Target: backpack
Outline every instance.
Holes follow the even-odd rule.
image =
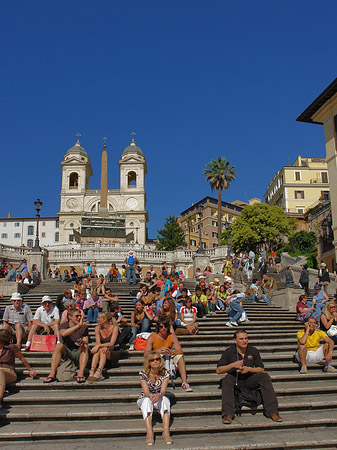
[[[128,264],[133,265],[135,263],[135,259],[134,256],[129,256],[128,259]]]
[[[250,408],[255,408],[262,403],[262,399],[261,394],[259,389],[249,389],[241,387],[235,386],[234,390],[235,402],[235,411],[236,415],[240,416],[242,407],[246,406]]]
[[[71,360],[67,359],[62,361],[58,368],[57,367],[56,377],[59,382],[62,382],[73,381],[75,376],[76,376],[77,370],[75,363]]]

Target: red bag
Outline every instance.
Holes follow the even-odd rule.
[[[144,351],[146,346],[147,341],[148,340],[138,337],[133,341],[135,350],[139,350]]]
[[[30,349],[32,351],[38,351],[53,352],[55,348],[57,340],[57,336],[55,335],[42,335],[34,334],[32,338]]]

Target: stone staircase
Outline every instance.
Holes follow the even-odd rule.
[[[245,327],[249,334],[250,342],[259,349],[276,391],[283,423],[275,423],[264,417],[262,407],[255,411],[245,410],[228,426],[221,424],[221,392],[218,388],[219,376],[214,372],[222,351],[232,342],[234,328],[226,328],[227,315],[222,312],[199,320],[200,333],[195,336],[178,336],[186,357],[188,379],[193,389],[192,393],[182,392],[180,377],[176,381],[174,390],[170,385],[168,390],[173,403],[171,430],[175,443],[170,447],[177,449],[328,449],[337,447],[337,376],[329,373],[323,373],[319,367],[312,366],[306,375],[299,374],[297,365],[292,362],[292,356],[296,347],[296,333],[300,326],[295,320],[294,314],[274,306],[247,303],[245,307],[250,321]],[[79,385],[75,382],[43,384],[43,380],[49,372],[50,353],[30,352],[25,355],[30,363],[39,372],[39,378],[33,380],[29,378],[26,370],[18,364],[19,379],[15,386],[10,386],[4,398],[4,407],[0,412],[1,424],[0,449],[60,448],[103,449],[110,447],[118,449],[145,448],[145,427],[136,403],[140,389],[138,374],[143,362],[142,352],[125,352],[117,367],[107,370],[105,380],[99,383]],[[35,311],[45,293],[55,297],[70,284],[47,280],[23,297]],[[128,319],[133,308],[130,293],[131,288],[123,284],[111,283],[113,291],[118,292],[125,315]],[[156,438],[155,448],[166,448],[161,438],[161,420],[154,414]],[[1,309],[7,302],[5,297],[1,302]],[[89,328],[93,340],[93,326]]]

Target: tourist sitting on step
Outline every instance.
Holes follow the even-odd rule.
[[[137,300],[135,306],[135,310],[131,314],[131,336],[129,342],[130,345],[129,350],[132,351],[134,350],[134,345],[133,343],[139,333],[146,332],[150,332],[151,327],[151,323],[153,319],[153,315],[145,309],[144,304],[142,300]]]
[[[97,319],[98,326],[95,327],[95,345],[91,350],[92,358],[91,367],[88,379],[89,382],[95,382],[103,380],[102,372],[108,360],[111,364],[115,364],[119,361],[121,354],[120,346],[118,343],[118,339],[119,329],[117,324],[113,324],[112,321],[111,314],[106,312],[99,312]]]
[[[320,318],[321,323],[320,328],[323,331],[327,333],[329,337],[333,340],[335,345],[337,342],[337,316],[336,305],[334,301],[330,301],[325,304],[325,308],[323,309],[322,314]]]
[[[111,288],[106,287],[108,288],[105,289],[105,293],[103,297],[102,298],[102,312],[109,312],[110,310],[111,304],[114,302],[118,302],[118,300],[119,300],[117,295],[112,293]]]
[[[264,370],[264,365],[258,350],[249,344],[247,332],[243,329],[238,329],[234,334],[234,344],[227,348],[223,353],[217,365],[216,374],[228,374],[221,380],[222,392],[222,423],[227,424],[231,424],[235,414],[235,388],[242,388],[252,390],[260,389],[262,399],[266,416],[276,422],[283,422],[278,411],[278,404],[275,392],[269,375]]]
[[[165,395],[168,386],[169,378],[169,373],[164,366],[164,361],[160,353],[152,351],[146,355],[144,362],[144,369],[139,372],[141,386],[142,390],[137,401],[137,406],[141,409],[147,432],[145,443],[150,446],[154,444],[154,438],[152,420],[153,409],[159,410],[163,423],[163,434],[164,442],[169,445],[173,443],[169,430],[170,414],[170,399]]]
[[[119,302],[112,302],[110,308],[111,312],[110,313],[112,318],[116,320],[117,324],[119,327],[120,332],[118,336],[118,340],[119,344],[123,347],[124,346],[128,343],[131,336],[131,326],[129,326],[127,321],[123,314],[121,307],[118,303]]]
[[[301,364],[300,374],[307,374],[307,364],[318,364],[324,366],[323,371],[326,372],[337,372],[337,369],[331,365],[334,346],[333,340],[322,330],[317,329],[317,321],[313,316],[304,321],[304,329],[297,332],[298,349],[296,353],[296,360]],[[324,344],[320,344],[323,340]]]
[[[79,278],[79,276],[74,266],[70,266],[70,275],[71,281],[76,281],[77,278]]]
[[[76,301],[72,299],[67,299],[67,300],[64,304],[65,308],[62,314],[61,313],[60,324],[61,324],[68,321],[68,310],[75,308],[76,308]],[[84,311],[80,310],[84,318],[85,318],[85,316]]]
[[[18,345],[11,344],[12,339],[12,335],[6,329],[1,329],[0,332],[0,410],[2,407],[1,401],[2,402],[6,386],[8,384],[15,382],[17,378],[15,371],[15,358],[19,358],[28,371],[31,378],[34,378],[37,374],[36,370],[32,369],[30,365],[17,346]]]
[[[263,293],[260,291],[258,279],[254,278],[251,285],[250,284],[250,289],[252,292],[248,299],[254,303],[257,302],[263,303],[264,302],[268,305],[272,304],[271,303],[267,296]]]
[[[154,317],[154,321],[157,322],[161,320],[164,320],[169,322],[172,328],[172,332],[176,329],[179,324],[180,326],[180,320],[178,319],[178,315],[176,305],[173,299],[169,297],[165,297],[162,306],[157,312],[156,316]],[[180,311],[180,306],[178,303],[179,313]],[[170,293],[165,294],[168,296],[169,294]]]
[[[79,370],[76,379],[77,383],[84,383],[85,381],[84,373],[88,360],[88,333],[87,322],[85,322],[85,318],[82,314],[80,309],[74,308],[67,311],[68,320],[60,325],[60,332],[63,343],[57,343],[52,355],[50,373],[43,383],[50,383],[56,380],[56,371],[61,362],[61,359],[69,359],[79,366]]]
[[[67,282],[71,282],[73,281],[70,275],[68,270],[66,268],[63,273],[63,279],[62,276],[59,276],[61,282],[62,280],[62,279]]]
[[[227,297],[226,302],[227,307],[226,311],[229,315],[230,319],[225,325],[229,327],[238,326],[238,322],[248,322],[247,316],[245,312],[244,308],[241,300],[245,298],[245,294],[240,292],[239,290],[234,290],[232,294]]]
[[[190,298],[188,296],[185,300],[185,305],[181,307],[180,311],[181,315],[180,322],[181,320],[181,326],[186,327],[186,329],[189,333],[194,335],[198,333],[197,315],[197,311],[195,307],[193,305],[192,307],[192,302]]]
[[[58,308],[61,315],[65,309],[65,304],[67,301],[68,300],[73,298],[72,295],[72,293],[70,289],[65,289],[63,294],[58,295],[56,302],[56,305]]]
[[[121,282],[122,280],[121,273],[120,275],[119,270],[117,267],[115,263],[112,263],[107,274],[107,279],[111,282]]]
[[[78,293],[76,297],[75,298],[76,304],[76,308],[80,309],[80,310],[84,311],[84,308],[85,302],[87,298],[86,290],[84,288],[80,288]]]
[[[205,296],[202,292],[202,288],[200,286],[196,286],[195,291],[195,293],[191,298],[193,306],[196,307],[197,311],[197,317],[200,318],[204,317],[208,312],[208,304],[206,294]]]
[[[316,310],[320,316],[323,309],[324,309],[325,305],[329,300],[329,298],[325,291],[322,289],[320,284],[316,283],[314,286],[313,303],[313,307],[314,305]]]
[[[277,284],[274,278],[268,275],[269,274],[264,274],[262,278],[261,289],[264,295],[265,294],[267,296],[270,301],[272,301],[273,295],[273,294],[277,289]]]
[[[34,286],[34,282],[32,277],[31,276],[29,272],[25,272],[25,275],[22,282],[26,287],[31,288]]]
[[[218,290],[217,288],[216,295],[217,301],[219,306],[221,310],[224,310],[225,308],[225,301],[227,297],[229,294],[228,289],[230,286],[230,284],[229,283],[225,283],[221,285],[220,286]]]
[[[32,323],[29,333],[27,341],[22,351],[28,351],[30,348],[32,339],[34,334],[55,334],[57,337],[57,341],[59,344],[61,339],[59,331],[60,317],[58,308],[54,305],[51,297],[46,295],[42,297],[41,306],[37,308]]]
[[[102,294],[103,295],[105,294],[105,290],[106,280],[103,274],[100,274],[97,280],[96,290],[98,294]]]
[[[6,270],[7,270],[5,277],[0,279],[0,282],[7,282],[15,281],[16,279],[16,273],[12,265],[10,264],[9,263]]]
[[[217,300],[214,293],[212,288],[208,287],[206,290],[205,294],[207,299],[208,305],[208,310],[210,314],[214,314],[220,309],[217,303]]]
[[[152,333],[148,339],[146,345],[144,352],[145,357],[152,351],[157,351],[170,362],[170,359],[176,367],[178,367],[182,383],[181,388],[187,392],[192,392],[192,389],[187,381],[186,368],[183,351],[176,335],[171,332],[171,327],[169,321],[159,321],[156,325],[156,332]]]
[[[312,304],[312,302],[311,301],[309,305],[307,302],[307,296],[305,295],[300,295],[298,301],[296,305],[296,319],[302,322],[310,317],[315,317],[316,321],[320,319],[320,314],[316,312],[315,308]]]
[[[18,348],[21,348],[22,340],[27,337],[32,324],[33,317],[31,309],[26,303],[23,303],[21,295],[18,293],[13,293],[10,300],[11,300],[12,305],[6,306],[3,317],[3,323],[2,328],[7,330],[10,334],[15,335]]]
[[[147,272],[146,273],[145,278],[139,282],[141,288],[142,287],[144,286],[148,288],[146,289],[149,291],[153,290],[157,284],[158,280],[153,280],[153,278],[150,271],[149,271]]]
[[[87,316],[87,320],[89,323],[93,323],[97,321],[98,314],[102,311],[102,298],[98,295],[97,291],[93,290],[91,294],[86,300],[84,303],[84,310]]]

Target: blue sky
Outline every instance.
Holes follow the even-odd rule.
[[[320,3],[309,0],[243,2],[186,0],[156,1],[72,0],[55,2],[18,0],[0,3],[1,66],[0,139],[3,191],[0,216],[6,217],[9,210],[15,218],[34,215],[34,202],[38,196],[43,202],[42,216],[55,215],[58,210],[61,181],[61,162],[65,153],[75,143],[77,131],[82,134],[81,143],[91,158],[94,173],[90,188],[99,188],[102,138],[107,137],[109,170],[108,185],[112,190],[119,187],[118,161],[123,150],[130,142],[132,130],[136,132],[136,141],[146,156],[148,168],[146,180],[149,238],[155,238],[167,215],[176,215],[203,197],[212,193],[202,174],[205,164],[220,155],[237,167],[237,176],[229,191],[223,192],[223,200],[262,198],[268,184],[277,170],[296,159],[297,155],[319,157],[325,156],[323,127],[295,122],[295,118],[337,77],[336,39],[335,35],[337,2],[328,0]]]

